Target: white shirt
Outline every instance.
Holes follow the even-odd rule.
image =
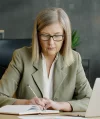
[[[57,59],[57,55],[54,61],[51,66],[50,70],[49,77],[48,76],[47,70],[45,57],[44,57],[42,53],[42,59],[43,73],[43,97],[45,97],[49,99],[52,99],[53,93],[53,78],[54,66]]]

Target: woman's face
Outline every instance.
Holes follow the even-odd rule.
[[[46,56],[55,56],[60,50],[62,46],[64,37],[63,30],[62,26],[58,23],[54,23],[52,24],[48,26],[47,26],[40,31],[39,34],[39,41],[42,51],[42,53]]]

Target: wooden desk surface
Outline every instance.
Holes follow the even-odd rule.
[[[0,114],[0,119],[19,119],[18,116],[19,115],[8,115]],[[71,115],[75,115],[79,114],[79,112],[62,112],[64,113],[56,114],[49,114],[52,115],[59,116],[57,115],[62,116]],[[87,118],[90,119],[100,119],[100,117],[95,117],[97,118]],[[83,114],[84,116],[85,112],[80,112],[80,114]],[[42,114],[41,116],[43,116]],[[25,116],[25,115],[24,114],[24,116]],[[28,116],[29,116],[29,115],[28,114]],[[32,115],[31,114],[31,116],[32,116]],[[33,116],[34,118],[34,115]],[[35,116],[36,116],[36,115],[35,114]],[[37,116],[38,116],[38,115],[37,114]]]
[[[0,119],[20,119],[15,115],[6,115],[0,114]]]

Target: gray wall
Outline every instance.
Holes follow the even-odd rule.
[[[100,77],[100,52],[99,54],[100,49],[99,45],[100,45],[100,6],[100,0],[0,0],[0,29],[4,29],[5,31],[5,38],[27,38],[31,38],[32,31],[33,25],[34,20],[38,12],[43,9],[49,7],[60,7],[64,9],[66,11],[70,18],[72,25],[72,29],[77,29],[80,35],[80,38],[81,42],[78,48],[77,49],[78,53],[79,51],[83,59],[90,59],[90,76],[89,80],[91,84],[92,87],[94,83],[96,77]]]

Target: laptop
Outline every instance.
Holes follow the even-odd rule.
[[[100,117],[100,78],[96,78],[96,79],[93,89],[91,97],[89,103],[85,116],[86,117]]]
[[[89,102],[88,107],[86,112],[68,112],[64,115],[70,116],[74,116],[87,117],[100,117],[100,78],[96,78],[93,89],[91,97]]]

